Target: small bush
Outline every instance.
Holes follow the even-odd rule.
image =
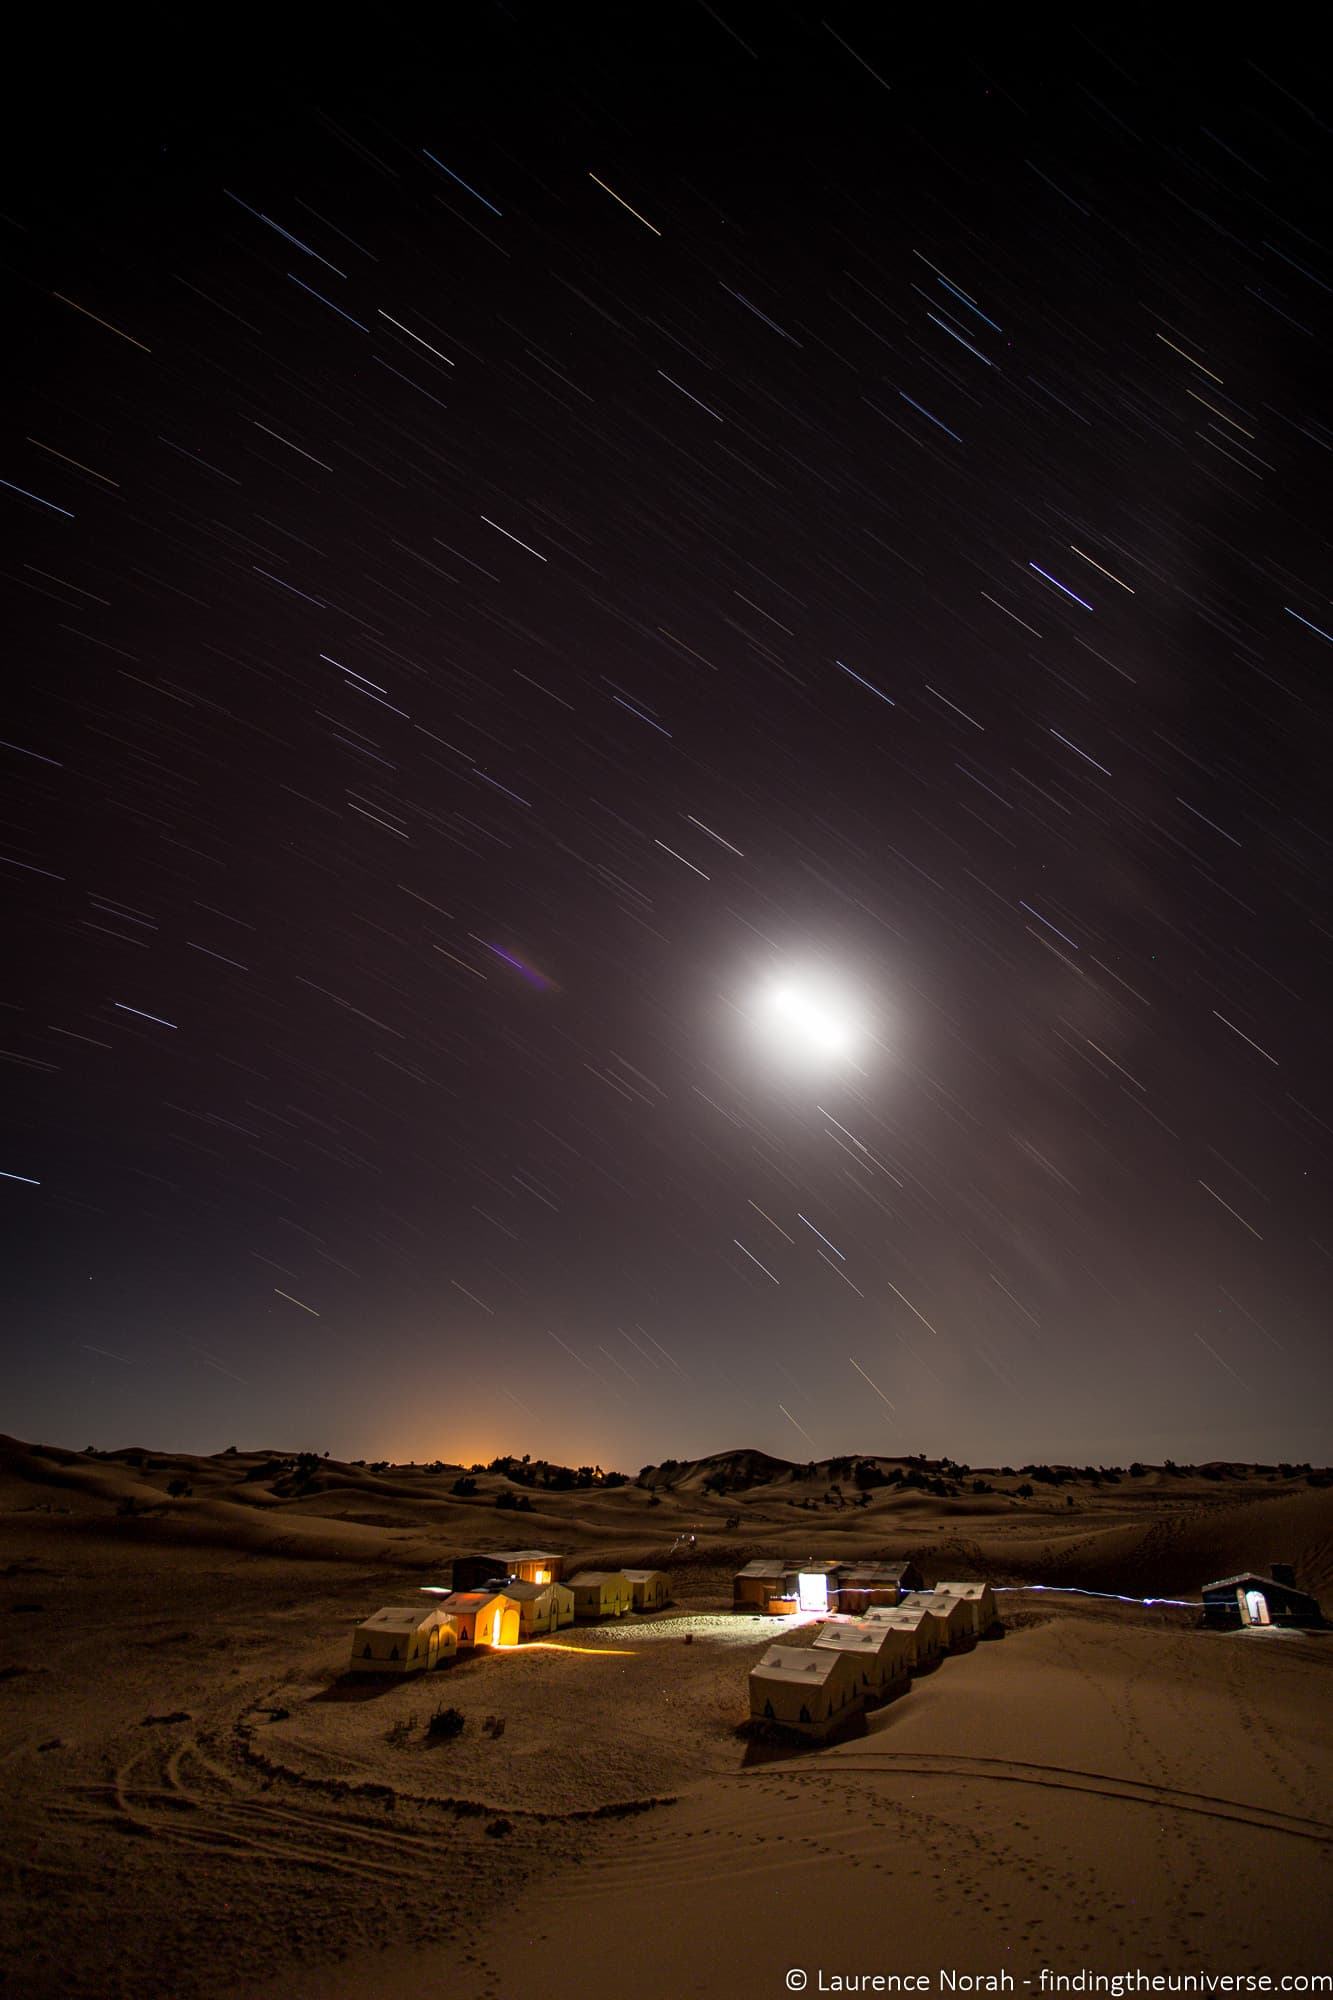
[[[1034,1493],[1034,1489],[1031,1484],[1025,1481],[1015,1489],[1017,1496],[1026,1499],[1033,1497]]]
[[[457,1708],[441,1705],[433,1712],[426,1725],[426,1736],[429,1743],[451,1740],[464,1730],[466,1718]]]
[[[188,1497],[192,1494],[192,1487],[190,1481],[183,1477],[176,1477],[169,1481],[167,1489],[168,1495],[173,1498]]]
[[[512,1824],[508,1819],[500,1818],[489,1823],[485,1830],[487,1835],[493,1837],[503,1837],[512,1832]]]
[[[452,1484],[451,1490],[454,1495],[461,1497],[468,1497],[475,1494],[477,1490],[477,1483],[475,1478],[465,1475],[460,1475]]]

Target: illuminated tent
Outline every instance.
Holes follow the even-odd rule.
[[[670,1579],[665,1572],[654,1569],[626,1569],[623,1573],[631,1586],[633,1609],[642,1611],[659,1609],[670,1601]]]
[[[562,1582],[564,1575],[565,1557],[554,1552],[537,1549],[520,1549],[498,1552],[496,1559],[507,1565],[506,1572],[510,1580],[541,1584]]]
[[[794,1570],[795,1594],[800,1611],[823,1612],[838,1609],[840,1587],[849,1565],[827,1561],[806,1561],[790,1567]]]
[[[748,1675],[751,1719],[763,1721],[813,1737],[821,1737],[865,1706],[856,1660],[850,1652],[828,1648],[775,1646],[770,1649]]]
[[[456,1655],[460,1635],[451,1617],[440,1607],[384,1607],[356,1626],[352,1637],[350,1672],[372,1674],[406,1674],[431,1669]]]
[[[1318,1629],[1325,1624],[1317,1599],[1295,1587],[1294,1573],[1288,1565],[1273,1564],[1274,1575],[1267,1577],[1254,1573],[1243,1573],[1206,1584],[1202,1588],[1205,1624],[1234,1629],[1276,1626]]]
[[[595,1620],[621,1615],[629,1610],[632,1604],[632,1588],[625,1574],[619,1571],[584,1571],[568,1579],[568,1587],[573,1593],[576,1619]]]
[[[531,1549],[468,1554],[454,1558],[452,1575],[454,1590],[469,1590],[495,1588],[511,1580],[542,1584],[560,1581],[563,1576],[564,1558],[551,1552]]]
[[[486,1590],[453,1592],[442,1601],[441,1609],[456,1624],[459,1646],[511,1647],[519,1643],[520,1615],[518,1606],[506,1592]]]
[[[990,1585],[984,1581],[967,1580],[937,1583],[933,1595],[947,1594],[955,1597],[970,1607],[971,1633],[974,1638],[981,1638],[999,1626],[999,1619],[993,1591]]]
[[[525,1640],[541,1636],[574,1623],[574,1595],[567,1586],[557,1583],[538,1584],[534,1582],[510,1581],[505,1585],[505,1595],[519,1607],[521,1637]]]

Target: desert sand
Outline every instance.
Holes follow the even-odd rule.
[[[456,1468],[370,1470],[323,1461],[306,1483],[262,1470],[279,1453],[88,1455],[0,1440],[0,1856],[0,1992],[35,2000],[349,2000],[393,1983],[478,2000],[632,1992],[646,2000],[780,1994],[791,1968],[830,1980],[943,1970],[1036,1979],[1041,1970],[1302,1974],[1327,1971],[1333,1860],[1332,1635],[1209,1633],[1191,1607],[1078,1596],[1060,1587],[1189,1600],[1209,1578],[1286,1559],[1304,1588],[1333,1597],[1333,1488],[1255,1470],[1064,1485],[944,1497],[879,1488],[864,1508],[822,1505],[830,1478],[747,1461],[754,1484],[720,1497],[700,1489],[722,1460],[682,1467],[654,1498],[639,1485],[532,1495],[532,1512],[497,1511],[506,1480],[482,1473],[472,1498],[449,1493]],[[1005,1635],[949,1660],[840,1740],[818,1749],[749,1736],[747,1670],[782,1624],[730,1612],[732,1571],[755,1555],[912,1557],[927,1577],[988,1576],[1002,1592]],[[669,1609],[389,1685],[342,1679],[354,1620],[446,1577],[454,1553],[519,1544],[566,1550],[588,1564],[669,1567],[677,1600]],[[467,1718],[453,1741],[428,1743],[424,1723],[441,1702]]]

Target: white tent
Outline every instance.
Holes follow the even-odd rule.
[[[432,1669],[457,1653],[458,1633],[454,1620],[442,1609],[415,1605],[384,1607],[355,1627],[352,1640],[350,1667],[352,1673],[403,1674]]]

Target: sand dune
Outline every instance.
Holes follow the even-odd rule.
[[[1109,1967],[1319,1970],[1333,1841],[1327,1699],[1333,1639],[1208,1634],[1191,1610],[1007,1591],[1008,1636],[948,1661],[842,1743],[800,1752],[740,1735],[747,1673],[772,1628],[729,1613],[731,1571],[760,1552],[910,1555],[927,1574],[1188,1597],[1208,1576],[1288,1559],[1305,1585],[1333,1595],[1333,1490],[1297,1479],[1144,1477],[1131,1483],[950,1497],[876,1490],[866,1508],[791,1504],[827,1491],[828,1474],[727,1454],[723,1476],[761,1475],[745,1491],[702,1492],[718,1461],[695,1462],[680,1485],[534,1493],[530,1514],[496,1509],[505,1480],[481,1473],[475,1498],[451,1495],[454,1472],[319,1464],[304,1484],[269,1468],[281,1451],[198,1459],[147,1451],[101,1456],[1,1443],[0,1786],[7,1892],[0,1902],[0,1958],[22,2000],[339,2000],[377,1987],[391,1946],[395,1973],[475,2000],[636,1988],[645,1996],[776,1994],[791,1966],[842,1971]],[[341,1680],[354,1619],[437,1578],[455,1551],[536,1542],[570,1550],[584,1563],[661,1562],[679,1532],[698,1537],[671,1565],[678,1602],[663,1616],[563,1634],[557,1647],[465,1660],[435,1676],[387,1686]],[[441,1700],[464,1713],[462,1735],[431,1747],[423,1724]]]

